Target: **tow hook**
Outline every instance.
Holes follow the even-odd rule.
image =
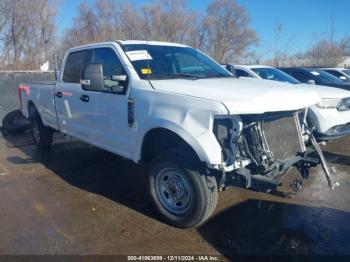
[[[336,187],[337,187],[340,185],[338,181],[333,181],[333,179],[328,167],[326,160],[322,151],[314,136],[309,132],[309,134],[310,140],[314,147],[320,159],[324,172],[326,176],[329,187],[334,191]]]

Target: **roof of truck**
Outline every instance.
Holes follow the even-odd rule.
[[[117,40],[115,41],[101,42],[78,46],[69,49],[69,51],[70,51],[92,47],[96,47],[101,45],[112,44],[117,42],[118,43],[122,45],[131,45],[136,44],[134,45],[141,44],[155,45],[166,46],[171,46],[184,47],[188,47],[188,46],[176,43],[164,42],[158,41],[154,41],[136,40]]]
[[[123,45],[141,44],[155,45],[172,46],[186,47],[188,46],[181,44],[177,43],[165,42],[159,41],[155,41],[137,40],[117,40],[117,42]]]

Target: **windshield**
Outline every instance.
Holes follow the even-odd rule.
[[[227,77],[233,77],[228,71],[208,57],[193,48],[188,47],[168,46],[164,46],[140,44],[132,44],[128,45],[123,45],[122,47],[141,79],[165,79],[180,78],[193,79],[204,78]]]
[[[349,69],[345,69],[341,71],[343,72],[349,76],[350,76],[350,70]]]
[[[294,78],[287,74],[275,68],[252,68],[252,70],[262,78],[268,80],[272,80],[276,81],[285,82],[293,84],[299,84],[300,82]]]
[[[331,74],[321,70],[310,70],[309,72],[313,75],[314,75],[316,79],[322,82],[327,83],[344,83],[341,80]]]

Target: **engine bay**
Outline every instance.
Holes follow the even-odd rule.
[[[334,183],[330,180],[331,175],[323,158],[322,151],[317,149],[319,146],[316,141],[307,147],[306,144],[311,140],[312,136],[303,120],[308,111],[304,111],[284,112],[271,113],[260,115],[245,115],[238,118],[220,119],[214,122],[214,132],[222,148],[222,157],[227,166],[232,166],[231,170],[222,172],[221,184],[221,188],[226,187],[226,173],[235,181],[245,187],[265,192],[274,190],[281,184],[280,179],[292,166],[296,167],[299,171],[301,180],[295,181],[296,187],[300,186],[303,180],[309,178],[309,169],[321,163],[324,167],[327,178],[331,187],[334,187]]]

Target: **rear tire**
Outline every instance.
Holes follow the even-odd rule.
[[[41,118],[37,111],[36,111],[32,117],[31,116],[32,130],[32,136],[34,143],[39,149],[44,150],[49,150],[52,144],[53,138],[53,130],[50,128],[43,125]]]
[[[217,183],[215,177],[202,174],[196,164],[188,164],[190,158],[186,158],[184,154],[174,153],[167,153],[156,158],[152,163],[149,172],[149,188],[151,197],[157,210],[166,222],[174,226],[182,228],[186,228],[200,225],[208,219],[215,209],[218,198],[218,192]]]

